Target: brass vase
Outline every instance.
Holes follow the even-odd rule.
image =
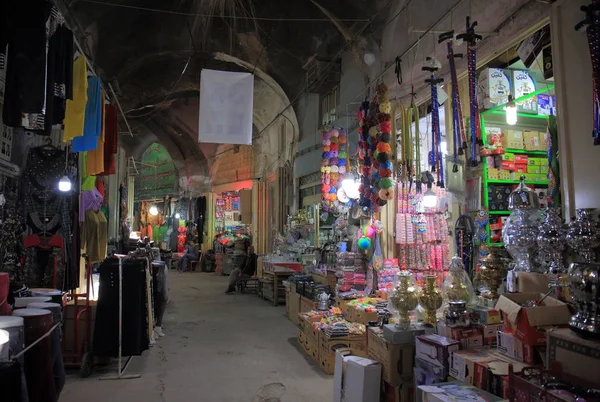
[[[401,272],[397,277],[397,282],[392,291],[389,300],[391,306],[398,314],[398,321],[397,326],[401,328],[406,328],[410,327],[410,312],[416,309],[419,301],[418,298],[418,291],[412,282],[412,275],[407,272]]]
[[[437,322],[436,311],[441,307],[443,300],[441,292],[436,283],[436,275],[427,275],[425,278],[425,286],[419,296],[419,303],[425,310],[425,316],[422,323],[425,326],[435,326]]]
[[[487,246],[488,254],[483,258],[478,275],[478,290],[483,297],[490,299],[495,299],[499,298],[498,290],[508,270],[508,264],[510,260],[507,251],[501,246]]]

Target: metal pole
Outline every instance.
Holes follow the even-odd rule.
[[[131,379],[140,378],[142,374],[137,374],[123,375],[122,362],[122,263],[123,259],[119,258],[118,270],[119,274],[119,327],[118,334],[119,332],[118,349],[118,370],[116,376],[102,377],[101,380],[108,380]],[[129,359],[128,361],[128,362],[132,359]]]

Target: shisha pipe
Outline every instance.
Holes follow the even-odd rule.
[[[475,33],[476,22],[471,23],[471,19],[468,15],[466,18],[466,32],[462,34],[457,35],[457,39],[461,39],[467,43],[467,56],[469,83],[471,134],[471,166],[475,167],[478,165],[477,154],[477,146],[483,146],[481,134],[481,130],[479,114],[479,110],[477,102],[477,87],[476,64],[476,52],[475,47],[478,41],[482,40],[482,36]]]
[[[600,97],[600,2],[594,0],[587,6],[581,6],[580,10],[585,13],[585,19],[575,25],[575,30],[578,31],[585,27],[587,35],[592,65],[593,90],[594,94],[593,99],[594,106],[593,110],[594,120],[593,130],[592,134],[595,146],[600,145],[600,108],[598,104]]]
[[[450,31],[440,35],[437,43],[441,43],[447,40],[448,56],[450,67],[450,72],[452,88],[452,95],[453,129],[453,171],[454,173],[458,172],[457,159],[458,161],[458,155],[463,155],[465,150],[467,150],[466,133],[465,135],[460,98],[455,59],[458,58],[463,58],[463,53],[455,54],[453,49],[454,31]]]
[[[432,172],[437,172],[437,185],[440,187],[444,187],[444,173],[441,148],[441,134],[439,118],[439,106],[437,85],[445,80],[436,76],[436,71],[439,69],[440,63],[434,58],[428,56],[426,60],[430,62],[430,65],[422,67],[422,71],[426,71],[430,72],[430,78],[425,80],[425,82],[431,85],[432,117],[432,150],[429,155],[429,161],[432,167]]]

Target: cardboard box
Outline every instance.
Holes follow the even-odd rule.
[[[86,339],[87,325],[87,312],[81,313],[79,320],[76,319],[77,315],[87,307],[80,301],[76,306],[74,302],[70,301],[64,306],[63,313],[63,328],[62,333],[64,340],[64,344],[63,353],[78,353],[81,343]],[[91,316],[90,337],[93,341],[97,301],[90,300]],[[78,345],[75,341],[76,324],[79,332]],[[70,361],[69,359],[65,359],[65,361]]]
[[[541,173],[540,168],[540,166],[534,165],[529,165],[531,166],[527,166],[526,173],[532,174],[536,174],[537,175]]]
[[[542,94],[538,94],[538,115],[543,115],[548,116],[552,115],[556,116],[556,98],[554,95]]]
[[[368,357],[381,363],[382,367],[382,377],[384,381],[392,385],[397,385],[402,384],[405,378],[412,375],[415,357],[415,348],[413,344],[397,345],[392,344],[384,339],[382,329],[376,327],[368,328],[367,353]]]
[[[290,291],[288,296],[287,295],[287,300],[286,309],[288,312],[288,316],[291,321],[296,325],[298,325],[298,315],[300,308],[300,295],[296,293]]]
[[[524,344],[534,346],[546,344],[546,330],[553,326],[566,326],[570,320],[571,314],[567,305],[551,297],[545,297],[543,306],[529,307],[522,307],[522,304],[528,301],[540,300],[546,294],[538,293],[517,293],[501,295],[495,308],[502,311],[505,331],[513,333]]]
[[[506,70],[495,68],[487,68],[480,73],[478,81],[477,96],[479,106],[483,109],[489,109],[504,104],[508,102],[508,97],[511,93],[510,73]]]
[[[360,323],[364,325],[368,325],[370,321],[378,321],[378,315],[377,311],[368,312],[364,310],[359,309],[355,306],[348,306],[345,314],[344,315],[346,319],[351,322],[355,322]]]
[[[523,130],[523,137],[524,149],[526,150],[535,151],[539,149],[540,149],[539,137],[539,133],[537,131]]]
[[[489,145],[502,144],[502,136],[503,136],[501,128],[499,127],[486,126],[485,128],[486,140],[486,144]]]
[[[472,348],[479,347],[483,346],[483,336],[480,328],[476,327],[466,328],[450,328],[445,325],[445,322],[440,320],[437,326],[438,331],[437,334],[455,340],[459,341],[462,349],[467,349]]]
[[[335,366],[335,352],[339,349],[351,349],[354,355],[361,355],[362,357],[366,357],[367,351],[366,338],[366,334],[363,336],[353,336],[329,338],[323,334],[319,339],[319,360],[321,368],[328,374],[333,374]]]
[[[550,368],[554,362],[559,362],[561,367],[562,372],[576,377],[582,380],[598,385],[600,369],[600,342],[598,341],[583,339],[568,328],[551,330],[548,334],[547,357],[547,363]]]
[[[321,320],[321,317],[309,317],[309,318],[299,315],[298,317],[299,321],[298,325],[300,330],[303,331],[306,336],[313,340],[318,344],[320,335],[320,330],[316,329],[312,324]]]
[[[526,165],[529,164],[529,158],[527,155],[523,155],[517,154],[515,157],[514,162],[515,160],[515,164],[522,164]]]
[[[527,170],[528,166],[526,165],[515,165],[516,167],[515,172],[518,173],[527,173]]]
[[[405,382],[399,385],[392,385],[385,382],[383,384],[383,390],[380,402],[414,402],[414,398],[415,388],[413,379],[410,377],[405,379]]]
[[[499,180],[499,173],[500,169],[494,168],[488,168],[487,171],[487,176],[488,180]]]
[[[508,161],[502,161],[500,167],[502,169],[513,171],[516,169],[516,166],[514,162]]]
[[[503,136],[503,141],[502,145],[504,148],[521,150],[524,149],[523,132],[519,130],[508,129],[504,131]],[[515,162],[517,162],[517,155],[516,154],[515,158]]]
[[[393,344],[401,345],[404,344],[412,344],[414,345],[416,337],[420,335],[432,334],[435,333],[435,328],[421,326],[417,327],[414,326],[408,329],[402,329],[398,328],[393,324],[386,324],[383,328],[383,333],[384,339]]]
[[[551,278],[551,276],[545,274],[525,272],[519,272],[517,279],[517,291],[520,293],[545,293],[548,291]]]
[[[481,306],[469,306],[468,309],[470,313],[471,321],[472,323],[486,325],[496,324],[500,324],[502,321],[501,313],[494,308],[485,307]]]
[[[451,364],[449,370],[449,374],[453,377],[468,384],[482,386],[487,388],[487,362],[498,360],[500,358],[494,353],[494,350],[489,348],[478,348],[469,350],[461,350],[453,352],[451,358]]]
[[[546,137],[546,133],[544,132],[539,132],[539,143],[540,145],[538,149],[536,150],[541,151],[547,151],[548,149],[548,141]]]
[[[460,349],[460,342],[439,335],[431,334],[429,335],[421,335],[416,338],[416,358],[429,362],[440,367],[449,368],[451,353]]]
[[[350,349],[336,350],[335,361],[334,392],[334,402],[363,402],[378,401],[380,397],[381,381],[381,366],[378,362],[365,358],[352,355]]]
[[[444,382],[449,373],[449,367],[442,367],[420,359],[416,358],[415,361],[415,368],[420,369],[419,372],[422,377],[421,380],[430,383]],[[416,384],[419,385],[427,385],[425,384]]]
[[[498,173],[498,176],[500,180],[511,180],[511,171],[509,170],[504,169],[500,169]]]
[[[512,75],[513,92],[515,100],[524,96],[526,96],[536,91],[536,83],[533,77],[525,70],[513,70]],[[538,100],[537,96],[533,96],[528,99],[517,103],[517,110],[522,113],[537,114],[538,112]]]
[[[480,329],[482,333],[483,341],[484,346],[495,346],[497,343],[497,332],[503,330],[503,323],[497,324],[490,324],[486,325],[476,324]]]
[[[320,350],[318,342],[313,339],[308,337],[305,333],[299,330],[298,335],[298,342],[304,351],[306,355],[318,363],[319,361],[319,350]]]
[[[347,307],[348,309],[348,304],[350,300],[346,300],[336,297],[335,299],[335,303],[336,307],[340,308],[342,315],[346,315]]]
[[[470,385],[460,381],[449,381],[451,382],[440,383],[435,385],[417,386],[416,402],[446,402],[469,401],[482,401],[491,402],[508,401],[503,399]]]
[[[513,372],[521,372],[526,365],[513,359],[511,359],[505,356],[501,356],[501,360],[494,361],[487,364],[488,368],[487,377],[487,385],[486,390],[494,395],[507,399],[510,399],[511,394],[509,380],[509,365],[513,366]]]
[[[300,301],[300,312],[305,312],[315,310],[317,309],[317,303],[303,296],[301,296]]]
[[[521,362],[531,365],[537,364],[541,362],[540,352],[535,348],[545,348],[541,346],[533,347],[535,346],[525,345],[512,334],[500,331],[497,334],[497,350],[502,354]],[[546,353],[544,349],[542,353]]]

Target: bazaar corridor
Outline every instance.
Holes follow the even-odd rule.
[[[332,400],[333,380],[306,358],[297,345],[297,328],[285,316],[285,307],[275,307],[252,294],[224,295],[228,278],[202,273],[179,273],[171,271],[169,276],[171,300],[167,307],[164,326],[165,337],[141,357],[134,357],[124,374],[140,373],[142,378],[110,381],[100,381],[101,377],[116,374],[115,364],[109,368],[97,367],[89,378],[81,379],[76,371],[69,374],[60,402],[77,402],[84,399],[88,402],[124,402],[128,401],[161,402],[279,402],[328,401]]]

